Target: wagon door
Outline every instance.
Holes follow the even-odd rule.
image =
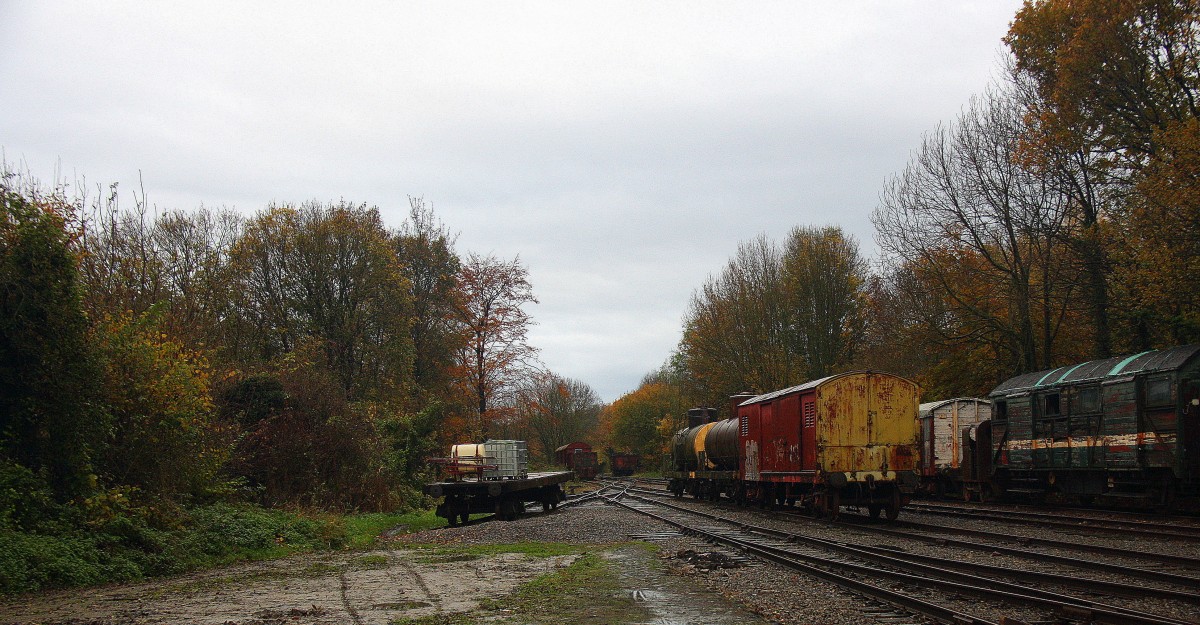
[[[1103,416],[1102,428],[1105,445],[1105,465],[1109,468],[1135,468],[1137,464],[1137,443],[1138,423],[1137,388],[1136,381],[1133,376],[1104,382],[1101,388]]]
[[[802,470],[812,470],[816,468],[817,461],[816,444],[816,402],[814,393],[807,393],[801,398],[802,413],[801,446]]]
[[[1182,421],[1181,430],[1183,437],[1183,460],[1184,476],[1200,477],[1200,380],[1183,380],[1181,384],[1181,394],[1182,404],[1181,417]]]
[[[770,473],[778,471],[778,439],[775,415],[775,407],[774,402],[765,402],[760,405],[760,420],[762,436],[760,440],[760,468],[762,473]]]
[[[783,397],[779,402],[777,420],[778,426],[777,430],[780,438],[778,445],[785,450],[784,457],[777,463],[778,469],[785,472],[792,473],[802,470],[801,459],[801,433],[803,421],[800,397],[794,393]]]

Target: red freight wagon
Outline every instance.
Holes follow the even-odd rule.
[[[576,451],[591,452],[593,450],[590,444],[576,441],[566,444],[556,448],[555,453],[556,462],[560,465],[571,468],[570,462],[573,455]]]
[[[735,416],[722,421],[694,425],[675,434],[672,445],[673,456],[669,487],[676,494],[690,493],[696,496],[714,498],[723,495],[739,502],[798,504],[824,515],[836,516],[841,505],[865,507],[873,518],[884,511],[893,520],[916,487],[919,451],[917,419],[919,387],[909,380],[880,372],[862,371],[836,375],[755,397],[736,396]],[[706,408],[694,410],[697,419],[713,417]]]
[[[555,457],[558,464],[575,472],[577,479],[584,480],[594,480],[598,472],[598,456],[589,444],[582,442],[573,442],[560,447],[555,450]]]

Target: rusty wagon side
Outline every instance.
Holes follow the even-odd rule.
[[[683,430],[676,435],[675,453],[693,453],[692,457],[674,458],[670,487],[678,494],[714,497],[722,494],[737,501],[800,505],[822,515],[836,516],[843,505],[863,507],[874,517],[885,511],[889,519],[894,519],[918,486],[919,434],[917,416],[920,387],[910,380],[882,372],[860,371],[835,375],[759,396],[739,396],[734,417]]]

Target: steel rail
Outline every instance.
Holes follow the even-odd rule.
[[[609,498],[611,503],[650,517],[672,526],[687,534],[700,536],[709,541],[734,547],[740,551],[813,576],[873,598],[945,623],[957,625],[998,625],[997,623],[962,613],[930,602],[817,567],[778,553],[774,550],[730,537],[690,526],[680,521],[627,504],[616,498]]]
[[[667,507],[738,525],[743,531],[784,539],[790,542],[801,541],[816,547],[845,554],[881,564],[917,570],[927,574],[973,580],[991,587],[1003,587],[1015,593],[1030,592],[1040,596],[1045,592],[1016,584],[979,576],[966,571],[984,571],[1007,578],[1033,582],[1048,583],[1091,590],[1106,590],[1122,596],[1141,596],[1156,594],[1159,598],[1192,602],[1197,602],[1196,593],[1157,589],[1105,581],[986,565],[900,552],[894,549],[871,547],[789,533],[781,530],[750,525],[681,507],[668,502],[654,502]],[[1045,593],[1044,597],[1067,604],[1074,601],[1118,613],[1127,612],[1123,607],[1090,603],[1085,600],[1056,593]]]
[[[1158,524],[1077,517],[1064,517],[1047,513],[1039,513],[1008,511],[989,509],[969,509],[941,504],[911,503],[904,508],[912,512],[969,518],[985,518],[1009,523],[1030,524],[1091,532],[1101,532],[1123,535],[1133,534],[1172,538],[1189,541],[1200,540],[1200,527]]]
[[[845,516],[835,522],[814,519],[800,512],[774,511],[779,514],[807,522],[819,522],[932,543],[942,543],[975,550],[995,551],[1000,553],[1072,566],[1085,570],[1101,570],[1140,579],[1180,585],[1191,588],[1200,588],[1200,577],[1172,572],[1141,568],[1109,562],[1049,554],[999,545],[994,542],[982,543],[958,540],[944,534],[954,534],[1061,549],[1087,552],[1191,568],[1200,569],[1200,559],[1170,554],[1163,554],[1049,539],[949,526],[898,521],[884,525],[867,522],[856,522]],[[632,489],[638,492],[668,498],[674,497],[669,492],[652,489]],[[930,531],[934,535],[918,533]]]
[[[1098,622],[1111,623],[1153,625],[1191,625],[1191,621],[1137,611],[1052,592],[1035,589],[1008,582],[966,574],[916,562],[903,561],[888,555],[877,554],[843,543],[793,535],[768,528],[760,528],[715,515],[677,506],[666,502],[637,498],[642,502],[732,525],[744,532],[775,537],[785,536],[788,541],[802,540],[815,546],[879,564],[922,572],[925,576],[873,568],[851,563],[841,562],[766,545],[754,545],[759,549],[769,550],[782,557],[812,561],[850,569],[861,575],[882,575],[922,586],[933,586],[995,598],[1002,598],[1024,604],[1032,602],[1056,611],[1066,609],[1088,611]],[[724,541],[748,542],[728,536],[721,536]],[[964,583],[956,580],[966,579],[975,583]]]

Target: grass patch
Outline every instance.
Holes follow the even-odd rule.
[[[562,624],[564,615],[571,615],[571,623],[592,625],[647,622],[653,615],[624,592],[615,566],[598,553],[586,552],[567,568],[540,577],[522,586],[506,599],[484,602],[483,609],[492,611],[511,610],[512,617],[502,619],[527,624]]]
[[[403,618],[391,620],[388,625],[473,625],[478,622],[468,614],[462,613],[452,613],[448,614],[437,614],[414,618]]]
[[[377,554],[371,554],[355,558],[352,562],[352,565],[358,568],[385,568],[389,561],[387,555]]]
[[[246,504],[217,503],[200,506],[106,506],[97,513],[70,506],[56,506],[42,518],[18,528],[0,518],[0,596],[47,589],[129,581],[208,568],[244,561],[268,560],[310,551],[370,548],[386,531],[415,532],[446,524],[430,510],[402,514],[386,513],[343,515],[315,512],[291,512]],[[313,569],[307,573],[320,576],[328,571]]]
[[[328,576],[341,570],[339,565],[326,562],[315,562],[306,567],[302,573],[302,576],[311,578]]]
[[[385,513],[358,514],[346,516],[343,520],[347,537],[348,546],[352,548],[361,548],[373,545],[384,532],[393,531],[397,533],[410,533],[446,526],[446,520],[436,516],[432,509],[403,514]]]
[[[548,542],[523,542],[519,543],[462,545],[451,546],[436,544],[408,544],[406,548],[424,549],[429,551],[430,557],[464,555],[479,557],[495,555],[506,553],[520,553],[532,557],[543,558],[580,553],[581,547],[577,545]]]

